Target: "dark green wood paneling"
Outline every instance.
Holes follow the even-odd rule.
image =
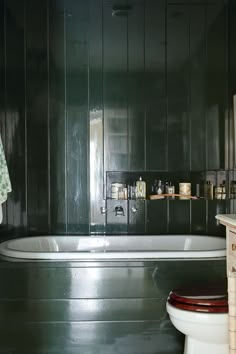
[[[146,220],[147,230],[146,229],[147,234],[154,234],[154,235],[158,233],[162,234],[166,234],[167,232],[168,218],[168,201],[164,199],[162,200],[150,200],[145,204],[147,204],[146,209],[147,207],[147,216]]]
[[[206,207],[207,201],[205,200],[192,200],[191,203],[191,233],[194,234],[207,234],[207,211]]]
[[[5,11],[4,0],[1,0],[0,3],[0,132],[2,141],[4,148],[6,145],[6,128],[5,109],[5,41],[4,34],[5,16]],[[3,217],[3,225],[7,225],[6,214],[6,203],[2,205],[4,219]]]
[[[23,324],[19,327],[13,324],[5,324],[0,325],[0,336],[1,346],[5,351],[4,353],[13,352],[19,354],[36,354],[60,353],[73,354],[77,353],[90,354],[115,354],[121,351],[128,351],[129,354],[167,354],[182,354],[183,350],[183,335],[174,329],[167,318],[163,318],[163,320],[158,322],[152,321],[143,322],[139,321],[135,322],[103,322],[98,323],[94,322],[84,323],[27,323]]]
[[[67,197],[66,190],[66,122],[65,87],[65,25],[64,2],[63,0],[49,0],[49,63],[50,67],[49,72],[49,91],[50,119],[49,135],[50,143],[50,152],[49,156],[50,162],[50,194],[51,232],[58,233],[65,233],[67,229],[67,216],[66,201]]]
[[[48,85],[48,57],[47,44],[48,40],[47,35],[47,0],[37,1],[25,0],[26,7],[25,11],[26,17],[26,45],[25,49],[26,53],[26,96],[27,136],[26,140],[28,149],[27,150],[27,197],[28,219],[28,227],[30,233],[39,230],[44,233],[48,232],[48,218],[49,212],[48,207],[49,203],[48,176]]]
[[[26,159],[25,152],[26,146],[25,123],[25,33],[25,19],[24,12],[25,8],[23,3],[16,0],[9,0],[5,2],[6,9],[5,16],[5,55],[6,63],[5,72],[6,76],[5,89],[6,87],[5,96],[6,132],[6,153],[11,180],[13,187],[13,191],[9,194],[7,206],[7,219],[9,227],[14,234],[20,232],[20,227],[26,227],[27,220],[26,193],[26,180],[25,169]]]
[[[236,20],[235,22],[236,14],[236,2],[233,0],[229,0],[228,3],[229,4],[228,11],[228,33],[227,31],[228,37],[228,62],[229,66],[228,71],[229,78],[228,76],[229,90],[228,94],[229,100],[229,109],[228,116],[229,120],[228,129],[229,133],[228,145],[229,146],[225,145],[228,151],[228,168],[233,169],[236,167],[236,152],[234,146],[235,137],[234,128],[234,118],[233,99],[233,95],[236,94],[236,49],[235,45],[236,31]],[[231,210],[234,212],[234,209]]]
[[[77,1],[71,0],[66,0],[67,17],[65,18],[66,42],[66,61],[65,65],[66,69],[66,168],[67,178],[66,182],[67,194],[67,207],[68,221],[67,231],[71,233],[78,233],[85,234],[89,232],[89,217],[88,168],[88,147],[89,143],[88,118],[88,75],[89,71],[88,64],[88,57],[89,39],[88,35],[89,19],[89,2],[81,0]]]
[[[1,0],[0,3],[0,128],[1,138],[4,146],[5,144],[5,123],[6,125],[5,118],[5,40],[4,36],[5,28],[4,29],[5,21],[5,13],[4,0]]]
[[[0,291],[0,298],[23,298],[28,297],[34,299],[47,299],[82,298],[124,298],[124,289],[126,289],[126,298],[143,298],[156,296],[156,288],[152,278],[155,268],[112,268],[114,267],[100,269],[92,268],[73,268],[65,269],[61,268],[39,269],[36,267],[22,271],[21,269],[1,270],[0,275],[5,280],[6,285]],[[6,280],[9,276],[17,279],[18,285],[16,289],[14,282],[9,283]],[[29,288],[28,284],[31,284]]]
[[[127,57],[127,52],[128,48],[127,43],[127,17],[112,17],[112,8],[116,1],[103,1],[103,74],[104,104],[104,171],[119,171],[128,170],[129,167],[128,162],[129,151],[128,140],[128,101],[127,97],[128,87],[127,72],[128,68]],[[127,3],[123,0],[118,3],[121,6]]]
[[[145,35],[145,2],[143,1],[131,0],[129,3],[132,9],[130,15],[128,16],[127,29],[127,47],[128,45],[127,54],[127,79],[128,77],[127,85],[128,89],[127,93],[128,107],[128,155],[128,164],[129,170],[145,170],[145,140],[146,142],[145,133],[145,84],[144,80],[145,76],[145,59],[144,55]]]
[[[129,225],[128,224],[128,218],[129,214],[128,207],[128,201],[124,200],[115,200],[107,199],[106,202],[106,233],[109,234],[127,234]],[[121,208],[119,213],[117,213],[116,208]]]
[[[168,171],[188,171],[190,167],[190,160],[189,155],[190,151],[189,132],[189,90],[190,80],[189,71],[190,73],[189,52],[189,43],[190,39],[189,26],[189,7],[185,5],[169,5],[167,8],[167,84],[168,110]]]
[[[145,91],[146,129],[145,133],[146,157],[146,170],[167,170],[167,131],[166,108],[166,17],[165,0],[158,1],[152,0],[146,2],[145,6],[145,79],[146,77]]]
[[[109,321],[113,322],[120,321],[140,321],[161,320],[166,313],[166,299],[125,299],[91,299],[51,300],[4,300],[0,301],[0,308],[1,322],[21,322],[22,320],[32,322],[57,322],[62,321],[66,322],[83,321]]]
[[[145,234],[146,230],[145,229],[146,206],[146,202],[143,200],[129,200],[128,205],[128,233],[133,234],[137,234],[141,235]]]
[[[220,262],[216,261],[194,261],[190,260],[186,262],[186,261],[173,260],[168,265],[168,262],[159,262],[155,272],[153,275],[156,284],[158,296],[165,298],[167,297],[171,289],[176,288],[206,287],[217,287],[221,286],[226,288],[227,279],[226,274],[225,261]]]
[[[89,53],[89,112],[90,136],[89,140],[90,144],[90,149],[89,153],[90,157],[90,169],[89,173],[90,177],[90,232],[105,232],[105,214],[101,214],[101,207],[105,207],[104,192],[104,187],[103,183],[106,177],[103,173],[104,158],[103,113],[103,43],[102,39],[103,21],[102,0],[97,1],[90,1],[90,18],[89,35],[90,40]]]
[[[219,223],[218,222],[214,217],[218,214],[227,214],[229,209],[229,201],[227,200],[208,200],[206,201],[207,205],[207,233],[210,235],[219,235],[224,236],[225,234],[225,227]]]
[[[65,263],[54,263],[40,267],[35,263],[18,263],[17,268],[6,266],[0,268],[0,279],[4,285],[0,290],[0,299],[92,299],[124,299],[166,298],[170,290],[174,287],[193,286],[195,281],[200,281],[202,286],[207,285],[214,284],[218,281],[222,283],[225,278],[225,261],[209,261],[189,260],[186,268],[186,262],[177,260],[169,261],[162,260],[139,265],[134,262],[119,262],[114,266],[112,261],[110,265],[95,263],[91,262],[87,264],[80,263],[75,266],[72,264],[65,267]],[[7,279],[11,279],[10,283]]]
[[[138,261],[96,262],[77,262],[73,263],[57,262],[0,262],[0,282],[5,285],[0,288],[0,351],[4,352],[25,353],[71,353],[75,350],[82,353],[115,353],[119,350],[143,354],[171,354],[182,353],[184,336],[173,327],[169,320],[165,307],[167,295],[172,288],[181,287],[226,285],[226,267],[225,260],[192,260],[186,261],[172,260],[159,260],[147,262]]]
[[[189,234],[190,232],[190,204],[189,200],[171,200],[170,198],[169,203],[169,216],[168,233],[171,234]]]
[[[217,5],[207,5],[206,9],[207,13],[207,61],[206,74],[207,82],[206,101],[207,105],[206,118],[207,154],[207,169],[225,169],[225,120],[227,112],[226,110],[227,104],[227,84],[226,50],[227,46],[226,33],[226,22],[224,2],[219,1]]]
[[[219,169],[233,164],[232,141],[227,145],[228,130],[233,130],[231,114],[230,127],[227,119],[227,18],[225,2],[218,0],[207,1],[130,0],[127,16],[111,16],[115,1],[44,0],[40,2],[8,0],[2,2],[0,39],[1,53],[1,100],[2,111],[1,128],[13,186],[13,190],[5,207],[4,221],[10,229],[17,229],[17,233],[30,233],[63,233],[87,234],[91,232],[134,233],[139,232],[164,233],[168,231],[169,216],[164,208],[162,221],[158,224],[154,217],[157,203],[149,203],[147,219],[140,221],[127,209],[129,224],[111,222],[113,213],[105,217],[100,208],[105,206],[105,173],[110,170],[119,171],[142,171],[150,173],[154,170],[176,172],[175,183],[179,183],[180,171],[202,171],[206,168]],[[233,71],[233,39],[231,39],[229,69]],[[151,177],[147,174],[147,189],[149,194]],[[178,218],[172,215],[170,229],[174,224]],[[233,75],[230,84],[230,94],[233,94]],[[119,5],[126,5],[127,1],[123,0]],[[231,152],[228,162],[229,148]],[[230,24],[233,32],[232,20]]]
[[[189,101],[190,139],[190,167],[192,171],[197,171],[205,170],[206,166],[206,150],[205,113],[206,79],[206,13],[204,5],[200,5],[196,6],[190,6],[189,13],[190,20],[189,25],[190,39],[189,43],[190,77],[189,92],[190,90]]]

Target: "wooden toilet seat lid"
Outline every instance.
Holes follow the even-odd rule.
[[[175,289],[170,292],[168,300],[169,303],[177,308],[190,311],[204,312],[223,313],[228,313],[228,301],[227,296],[226,289],[220,289],[212,288],[208,289],[202,288],[193,288],[191,289]]]

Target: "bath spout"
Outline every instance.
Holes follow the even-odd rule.
[[[116,206],[114,212],[115,212],[115,216],[125,216],[123,207],[121,206]]]

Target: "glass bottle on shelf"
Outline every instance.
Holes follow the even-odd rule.
[[[136,199],[145,199],[146,197],[146,182],[142,180],[142,179],[141,175],[139,179],[136,183]]]

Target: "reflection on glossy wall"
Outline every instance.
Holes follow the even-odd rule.
[[[229,145],[228,73],[227,9],[224,0],[118,0],[42,0],[38,1],[0,0],[0,126],[13,186],[13,191],[4,207],[4,223],[0,231],[17,234],[48,233],[75,233],[106,232],[106,171],[144,171],[183,172],[233,169]],[[146,233],[148,221],[146,209],[150,209],[150,215],[154,214],[154,203],[152,208],[145,206],[141,217],[142,231]],[[154,233],[162,232],[158,225],[152,228]]]

